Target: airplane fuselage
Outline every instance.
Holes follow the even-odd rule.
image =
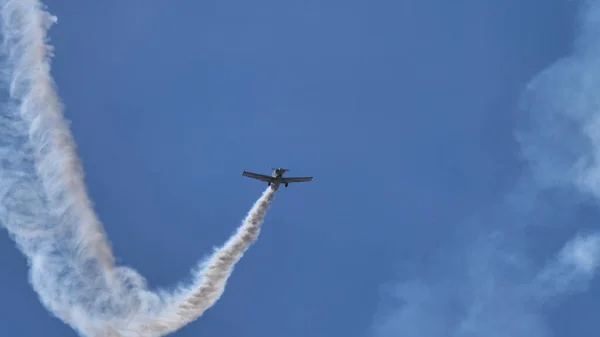
[[[286,171],[289,171],[286,169],[279,168],[277,169],[273,169],[272,172],[272,177],[277,178],[281,178]]]
[[[272,177],[275,178],[271,180],[268,184],[269,186],[273,186],[276,190],[280,184],[283,177],[283,174],[287,171],[289,171],[287,169],[279,168],[272,170]],[[287,187],[287,184],[284,185]]]

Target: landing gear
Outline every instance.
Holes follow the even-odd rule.
[[[288,183],[284,183],[285,187],[288,187]]]

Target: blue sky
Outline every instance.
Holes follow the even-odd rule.
[[[594,144],[581,136],[580,127],[594,120],[594,100],[576,98],[594,95],[594,27],[589,28],[577,51],[578,59],[539,79],[524,96],[523,91],[538,74],[573,51],[578,29],[578,2],[530,0],[406,1],[270,1],[234,2],[182,1],[149,3],[140,1],[70,2],[52,0],[45,3],[60,22],[49,32],[56,51],[53,71],[84,165],[90,194],[120,262],[138,269],[153,287],[171,286],[189,276],[190,267],[229,237],[265,186],[240,176],[243,169],[268,173],[271,167],[290,167],[292,174],[316,176],[314,182],[279,190],[259,239],[237,267],[220,302],[199,319],[173,336],[361,336],[482,336],[481,331],[495,331],[498,336],[596,336],[599,289],[584,282],[553,292],[553,282],[543,278],[562,247],[579,232],[591,232],[599,215],[594,194],[569,183],[579,177],[593,177],[593,166],[576,177],[569,175],[573,160],[594,152]],[[0,281],[0,330],[9,335],[75,336],[74,332],[44,310],[27,281],[27,262],[6,235],[0,237],[0,254],[5,271]],[[560,111],[584,111],[566,122],[554,124],[547,116],[562,116]],[[515,131],[524,131],[523,143],[536,150],[523,156]],[[582,71],[590,75],[590,81],[579,82]]]

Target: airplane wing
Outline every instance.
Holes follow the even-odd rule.
[[[272,180],[272,177],[270,176],[260,174],[244,171],[243,171],[242,175],[248,177],[259,180],[263,181],[268,182]]]
[[[306,182],[314,180],[313,179],[313,177],[285,177],[287,178],[282,178],[281,182],[284,183],[302,182]]]

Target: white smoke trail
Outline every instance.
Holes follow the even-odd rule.
[[[47,13],[43,5],[37,0],[0,0],[0,13],[2,20],[2,51],[6,62],[3,77],[9,90],[9,103],[0,117],[1,132],[0,137],[0,220],[30,262],[30,279],[43,304],[54,314],[82,334],[88,336],[118,335],[135,336],[156,336],[171,332],[195,319],[216,302],[222,293],[233,267],[248,247],[257,237],[265,213],[275,193],[274,189],[268,188],[254,206],[238,232],[200,267],[192,284],[175,292],[151,292],[147,288],[143,277],[130,268],[115,265],[113,255],[102,227],[94,213],[86,192],[81,168],[67,124],[62,115],[63,108],[55,91],[50,71],[51,46],[46,45],[47,31],[56,18]]]
[[[183,289],[175,295],[170,295],[169,301],[156,313],[137,318],[132,322],[128,322],[122,329],[138,333],[142,336],[157,336],[169,333],[194,320],[215,303],[224,291],[225,283],[232,271],[233,266],[242,256],[249,244],[256,240],[265,214],[274,196],[275,189],[269,187],[250,211],[243,224],[222,248],[217,249],[207,262],[201,265],[200,272],[193,285]]]

